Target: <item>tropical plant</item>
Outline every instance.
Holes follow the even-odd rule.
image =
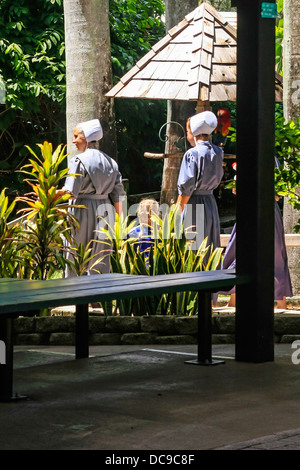
[[[276,153],[281,164],[280,167],[275,169],[275,190],[278,195],[287,197],[287,200],[295,209],[300,210],[300,195],[299,191],[300,183],[300,118],[286,122],[281,112],[277,112],[275,118],[276,127],[275,132],[275,145]],[[294,228],[295,232],[300,232],[300,217]]]
[[[152,240],[149,247],[143,251],[143,237],[139,239],[129,236],[135,224],[117,215],[114,227],[109,227],[103,231],[113,248],[113,252],[111,256],[111,264],[112,272],[117,272],[127,274],[156,276],[154,275],[184,272],[191,272],[205,270],[216,270],[221,260],[222,249],[207,246],[207,239],[203,240],[196,253],[192,249],[192,240],[188,237],[189,229],[182,226],[178,205],[173,205],[166,211],[162,218],[154,215],[151,216],[151,226]],[[120,300],[115,307],[121,315],[132,313],[136,315],[145,314],[159,314],[194,315],[197,310],[197,294],[193,292],[181,292],[174,294],[164,294],[160,296],[145,297],[138,299]],[[208,258],[205,265],[204,260],[208,253]],[[148,236],[144,241],[149,242]]]
[[[66,263],[70,263],[64,255],[64,239],[72,243],[72,230],[76,230],[78,223],[68,212],[66,202],[70,199],[70,194],[57,191],[59,183],[66,175],[68,169],[59,169],[66,157],[65,148],[60,144],[53,153],[51,143],[38,144],[43,158],[38,157],[32,149],[28,148],[33,157],[29,159],[29,163],[20,169],[27,177],[26,181],[33,191],[15,200],[28,206],[21,209],[17,213],[27,214],[27,220],[20,232],[19,247],[22,251],[22,255],[26,277],[33,279],[49,279],[54,272],[65,268]]]
[[[8,221],[10,215],[14,209],[15,205],[15,200],[10,205],[8,198],[5,194],[7,188],[4,188],[0,194],[0,277],[17,277],[19,265],[18,252],[18,245],[17,240],[20,227],[18,224],[14,225],[9,224]]]

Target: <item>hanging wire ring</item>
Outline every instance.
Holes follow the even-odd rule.
[[[187,148],[186,139],[186,133],[184,127],[179,123],[175,121],[168,121],[170,122],[166,122],[163,126],[162,125],[159,131],[159,138],[162,142],[166,142],[169,140],[169,136],[166,134],[165,134],[163,139],[161,135],[161,134],[164,127],[168,125],[169,124],[175,124],[179,126],[182,129],[183,133],[183,137],[179,137],[174,143],[177,147],[182,149],[183,145],[186,152]],[[183,143],[184,145],[181,144]]]

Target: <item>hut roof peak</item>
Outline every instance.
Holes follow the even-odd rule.
[[[112,97],[201,101],[236,101],[236,83],[237,17],[235,12],[219,12],[207,2],[203,2],[180,22],[168,31],[166,35],[152,47],[150,51],[136,63],[105,96]],[[277,86],[279,94],[282,90]]]

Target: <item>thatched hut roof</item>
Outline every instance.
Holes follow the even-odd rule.
[[[156,44],[152,48],[145,56],[136,63],[106,95],[110,97],[204,101],[236,101],[237,47],[236,13],[229,12],[219,13],[209,3],[205,2],[185,17],[178,25],[168,31],[167,35]],[[282,101],[282,77],[275,72],[275,95],[276,101]]]

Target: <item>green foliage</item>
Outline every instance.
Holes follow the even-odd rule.
[[[282,196],[286,196],[288,201],[295,209],[300,210],[300,194],[299,190],[300,184],[300,118],[286,122],[285,121],[281,104],[277,104],[275,110],[275,153],[280,163],[280,168],[275,168],[275,194]],[[236,142],[236,129],[232,126],[228,137],[231,141]],[[227,182],[226,189],[234,189],[236,186],[236,181],[233,179]],[[300,232],[300,217],[294,228],[295,232]]]
[[[49,139],[57,145],[65,140],[65,69],[64,46],[64,30],[62,0],[12,0],[1,0],[0,5],[0,27],[1,31],[0,46],[0,81],[5,87],[5,103],[0,104],[0,145],[1,155],[0,160],[1,184],[9,188],[10,194],[22,192],[22,174],[16,172],[26,160],[27,156],[25,145],[34,145],[39,142]]]
[[[282,14],[283,8],[283,0],[277,0],[277,6],[278,16],[277,23],[275,27],[275,59],[276,69],[279,74],[282,74],[283,70],[282,58],[283,54],[282,46],[283,40],[283,25],[284,27]]]
[[[153,241],[150,247],[142,252],[140,242],[144,239],[131,238],[130,234],[134,226],[134,222],[129,223],[128,218],[116,217],[115,226],[103,230],[113,249],[113,253],[111,257],[111,264],[112,272],[137,275],[147,275],[152,276],[165,274],[217,269],[221,259],[222,248],[208,247],[206,238],[195,253],[191,248],[192,240],[188,240],[189,229],[183,227],[177,205],[173,205],[161,218],[152,215],[150,228],[153,235]],[[136,315],[147,314],[152,315],[157,314],[194,315],[197,310],[197,294],[193,292],[181,292],[174,294],[166,294],[159,296],[144,297],[139,299],[127,299],[118,301],[116,308],[122,316],[131,313]],[[203,260],[208,253],[208,258],[205,265]]]
[[[40,97],[60,102],[64,100],[65,86],[64,87],[65,77],[64,63],[62,60],[64,52],[62,6],[61,0],[34,0],[30,2],[24,0],[12,1],[2,0],[1,7],[0,25],[3,37],[0,41],[0,67],[2,78],[5,82],[7,103],[11,109],[18,109],[24,112],[26,108],[38,113],[41,105]]]
[[[21,171],[27,176],[26,180],[33,191],[22,197],[17,198],[18,202],[24,203],[26,207],[20,210],[24,214],[28,213],[27,220],[19,235],[19,249],[21,250],[26,276],[31,279],[49,279],[54,272],[65,268],[67,261],[63,255],[64,249],[64,238],[71,243],[71,229],[76,229],[77,221],[68,213],[66,202],[70,199],[70,194],[57,192],[58,185],[66,175],[67,169],[60,170],[61,164],[66,157],[65,147],[59,146],[52,153],[52,145],[47,142],[38,145],[41,151],[42,157],[38,157],[29,147],[29,149],[34,158],[29,159],[30,163],[24,166]]]
[[[65,256],[66,252],[65,240],[74,245],[73,234],[79,223],[68,211],[70,194],[58,189],[61,180],[65,178],[68,169],[61,169],[61,165],[66,157],[65,148],[61,144],[53,152],[51,143],[46,142],[38,145],[41,152],[40,157],[29,147],[31,156],[28,163],[21,169],[32,192],[17,198],[10,204],[4,190],[0,194],[0,276],[45,280],[60,275],[67,265],[79,275],[84,274],[91,258],[91,251],[89,245],[85,247],[81,244],[69,249],[75,259],[71,261]],[[130,237],[136,222],[117,215],[115,225],[101,230],[105,234],[110,253],[112,251],[111,262],[112,272],[116,272],[128,274],[153,276],[161,274],[217,269],[220,263],[222,248],[207,247],[205,239],[195,253],[191,248],[192,241],[188,236],[188,230],[183,227],[177,205],[170,208],[166,206],[166,213],[161,217],[152,216],[150,229],[153,236],[153,244],[142,252],[140,245],[141,239]],[[160,314],[192,315],[197,311],[196,293],[189,292],[136,299],[120,300],[115,308],[121,315],[131,313],[138,315],[143,314]],[[23,220],[18,223],[8,223],[8,219],[15,206],[16,202],[25,204],[18,212],[23,214]],[[103,304],[105,311],[107,306]]]
[[[276,128],[275,129],[275,145],[276,153],[281,164],[280,168],[275,170],[275,190],[278,195],[286,196],[288,201],[295,209],[300,210],[300,195],[299,191],[300,183],[300,118],[286,122],[281,112],[278,110],[275,117]],[[294,228],[295,232],[300,232],[300,217]]]
[[[164,36],[165,32],[162,20],[162,16],[164,12],[164,4],[162,0],[145,0],[141,1],[133,0],[110,0],[109,3],[111,34],[111,43],[113,70],[114,76],[116,81],[130,69],[158,40]]]
[[[1,191],[0,196],[0,277],[17,277],[18,265],[17,246],[17,242],[16,238],[18,233],[19,228],[18,225],[12,226],[8,223],[8,219],[13,210],[14,210],[15,202],[14,200],[10,205],[8,198],[5,194],[6,188]]]

